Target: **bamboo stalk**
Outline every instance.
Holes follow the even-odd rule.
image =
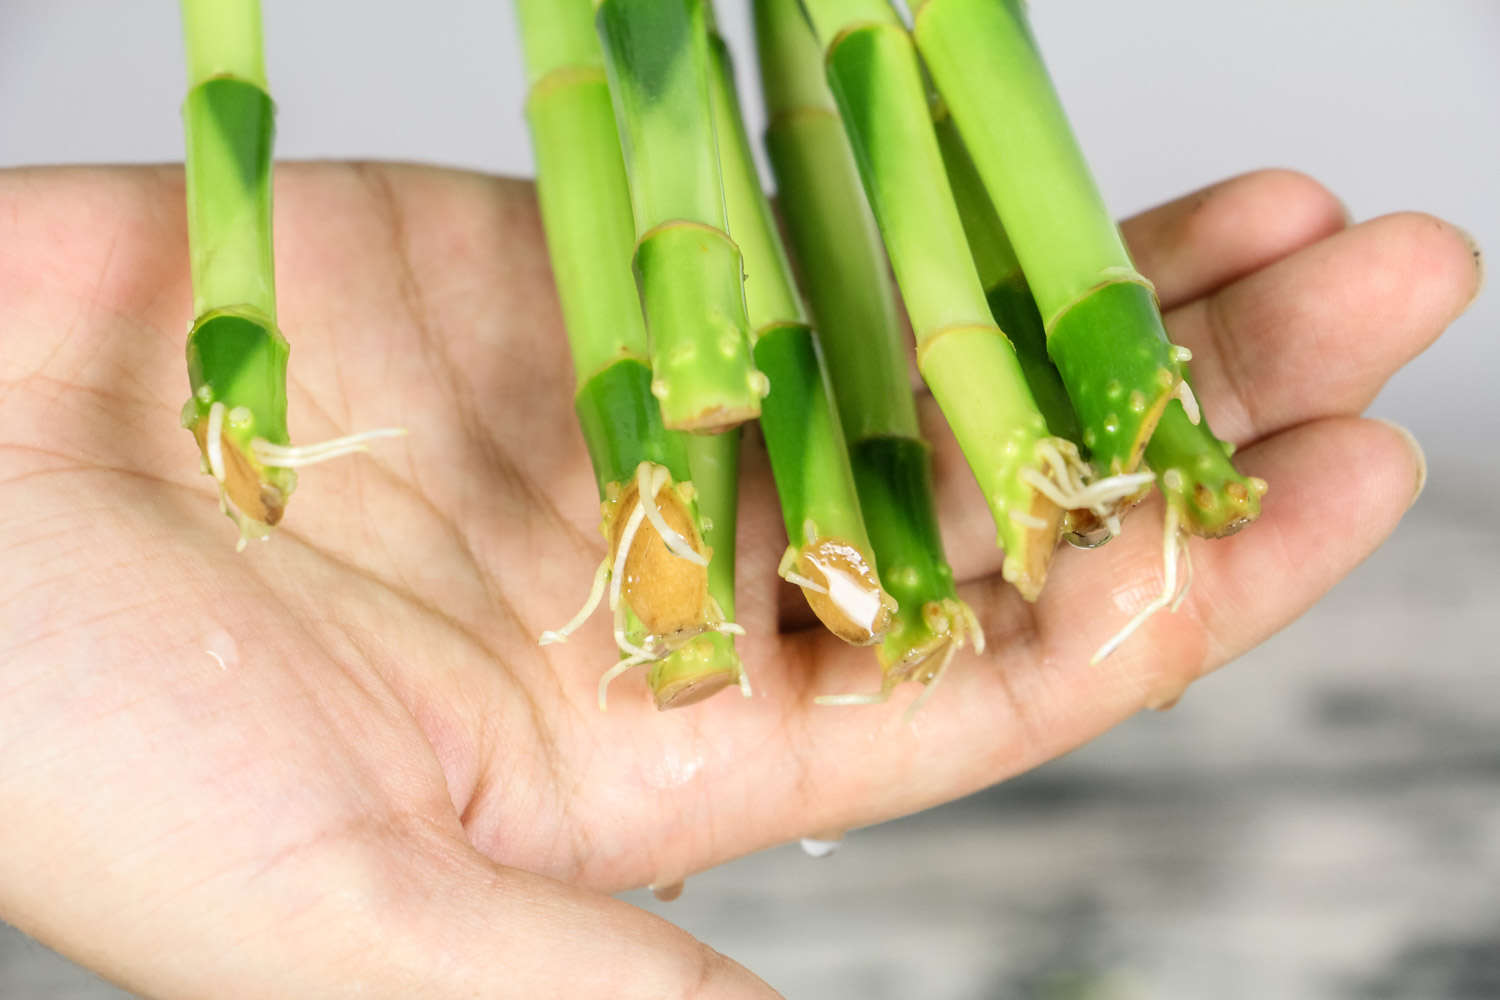
[[[727,627],[709,598],[710,557],[684,437],[666,430],[652,392],[646,332],[630,266],[634,229],[624,166],[589,0],[518,0],[530,90],[526,109],[537,163],[538,197],[576,375],[575,406],[601,497],[601,530],[609,546],[584,613],[563,629],[545,634],[544,642],[564,640],[608,590],[617,641],[626,659],[606,673],[600,691],[623,668],[653,662],[651,675],[672,689],[665,694],[652,685],[661,707],[687,704],[740,679],[741,666],[729,641],[695,645],[693,655],[676,656],[705,632]],[[732,584],[733,528],[731,515],[728,545],[717,554],[720,562],[729,562]]]
[[[709,42],[713,68],[711,92],[722,163],[730,230],[744,254],[748,311],[755,341],[754,354],[758,367],[770,378],[771,390],[762,403],[761,423],[789,542],[780,566],[784,577],[799,585],[810,607],[831,632],[858,646],[878,642],[888,630],[896,602],[881,588],[875,556],[865,526],[828,375],[814,330],[810,326],[755,166],[739,106],[727,46],[715,32]]]
[[[1011,344],[994,323],[973,265],[931,124],[921,72],[910,37],[884,0],[809,0],[804,5],[825,56],[828,79],[858,163],[864,187],[891,260],[916,337],[919,368],[947,418],[990,507],[1006,558],[1001,574],[1029,601],[1040,593],[1059,533],[1062,511],[1037,484],[1052,476],[1047,457],[1057,447],[1030,393]]]
[[[183,410],[182,423],[194,433],[204,457],[204,468],[220,485],[222,507],[240,527],[242,547],[246,537],[262,537],[280,520],[297,480],[293,469],[269,465],[252,445],[258,439],[280,447],[289,445],[286,417],[286,369],[289,347],[277,325],[272,239],[272,155],[275,110],[265,80],[258,0],[183,0],[182,12],[190,85],[184,105],[187,210],[195,321],[187,339],[187,361],[192,395]]]
[[[1030,31],[1021,0],[923,0],[913,15],[916,41],[1019,257],[1047,330],[1047,349],[1061,374],[1083,429],[1082,440],[1102,474],[1133,472],[1169,399],[1189,392],[1167,338],[1151,284],[1136,271],[1079,149]]]
[[[958,599],[939,533],[932,487],[930,447],[921,437],[895,299],[876,224],[865,201],[858,171],[824,77],[821,50],[792,0],[756,0],[756,36],[769,120],[766,139],[790,242],[800,265],[802,284],[825,353],[861,507],[884,587],[899,604],[890,629],[877,650],[882,669],[881,697],[903,679],[934,680],[952,649],[970,641],[983,645],[972,614]]]
[[[700,432],[718,432],[759,415],[760,401],[769,387],[752,362],[739,250],[728,234],[709,94],[709,60],[703,0],[599,0],[596,16],[627,173],[637,239],[634,264],[649,333],[655,393],[668,428]]]

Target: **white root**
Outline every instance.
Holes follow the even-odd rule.
[[[1201,410],[1193,390],[1186,380],[1181,380],[1173,391],[1173,397],[1181,402],[1188,418],[1193,425],[1198,425],[1201,420]]]
[[[609,606],[611,610],[619,610],[623,579],[628,566],[628,557],[636,536],[645,516],[644,505],[638,501],[627,520],[612,561],[617,567],[617,571],[612,570],[609,593]]]
[[[635,667],[653,661],[656,657],[650,656],[632,655],[614,665],[601,676],[598,686],[597,696],[600,711],[607,711],[607,688],[612,681]]]
[[[924,682],[925,688],[903,714],[903,724],[909,724],[923,705],[928,701],[959,651],[967,644],[972,646],[976,654],[982,654],[986,647],[985,635],[976,615],[965,602],[944,602],[944,607],[957,618],[948,618],[944,629],[927,642],[908,651],[900,663],[901,668],[924,660],[940,646],[944,647],[938,666]],[[816,704],[834,706],[854,706],[880,704],[887,702],[892,692],[889,687],[879,692],[824,695],[813,698]]]
[[[372,440],[404,436],[409,432],[404,428],[382,428],[357,433],[310,445],[295,446],[274,444],[262,438],[256,438],[251,441],[251,450],[254,456],[262,465],[278,468],[296,468],[320,463],[352,453],[367,451],[367,444]]]
[[[226,410],[225,404],[221,401],[216,401],[210,406],[205,437],[205,451],[212,477],[221,485],[227,477],[222,447],[222,433]],[[241,544],[245,540],[242,535]]]
[[[910,724],[919,710],[930,700],[940,682],[943,678],[962,644],[962,636],[957,636],[949,643],[936,670],[927,682],[923,691],[908,707],[903,716],[903,724]]]
[[[829,595],[830,592],[827,587],[807,577],[789,570],[781,575],[786,581],[804,589],[824,595]]]
[[[638,503],[645,511],[645,515],[671,553],[698,566],[707,567],[709,561],[702,554],[696,551],[684,537],[667,525],[656,502],[656,495],[662,487],[670,483],[670,474],[666,468],[643,462],[637,469]]]
[[[1164,577],[1162,592],[1138,611],[1124,627],[1099,648],[1090,661],[1092,665],[1096,665],[1111,654],[1142,625],[1151,617],[1161,610],[1169,607],[1173,612],[1186,594],[1186,584],[1180,594],[1177,581],[1179,555],[1187,550],[1186,536],[1180,525],[1180,518],[1174,505],[1167,503],[1163,533]],[[1189,583],[1192,565],[1189,560]]]
[[[986,646],[986,640],[984,632],[976,614],[968,604],[959,601],[960,612],[967,627],[967,632],[976,654],[984,654]]]
[[[610,574],[610,560],[606,557],[596,569],[590,591],[583,606],[568,623],[559,629],[544,631],[539,640],[539,645],[546,645],[563,642],[591,616],[602,600]]]
[[[1168,609],[1168,613],[1176,613],[1192,587],[1194,576],[1194,567],[1191,555],[1191,547],[1187,542],[1186,536],[1182,537],[1181,550],[1185,569],[1184,578],[1181,586]]]
[[[1007,517],[1014,523],[1033,530],[1044,530],[1049,526],[1045,519],[1017,510],[1008,511]]]
[[[891,693],[888,689],[877,692],[822,695],[816,696],[814,700],[815,704],[831,706],[849,706],[882,704],[888,701]]]

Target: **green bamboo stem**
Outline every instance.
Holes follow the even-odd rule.
[[[1053,433],[1082,446],[1082,431],[1059,375],[1047,355],[1042,317],[1007,235],[947,109],[939,102],[933,113],[936,130],[979,274],[996,321],[1012,339],[1031,387]],[[1213,538],[1231,533],[1258,517],[1265,482],[1238,474],[1229,458],[1227,446],[1213,435],[1205,419],[1193,423],[1180,400],[1170,401],[1147,446],[1146,458],[1167,501],[1178,509],[1180,525],[1195,534]],[[1100,525],[1085,509],[1068,511],[1065,535],[1075,541],[1100,539]]]
[[[767,381],[753,366],[739,250],[728,234],[709,94],[709,60],[703,0],[598,0],[596,16],[629,183],[637,241],[634,264],[649,333],[655,392],[668,428],[714,433],[758,416]]]
[[[1263,479],[1241,475],[1232,463],[1230,446],[1214,436],[1205,418],[1192,423],[1179,399],[1170,401],[1146,448],[1146,460],[1167,503],[1177,509],[1179,524],[1188,532],[1204,537],[1222,537],[1236,532],[1258,517],[1267,485]]]
[[[1026,469],[1043,478],[1049,474],[1042,453],[1054,443],[1025,381],[1013,347],[995,325],[972,261],[932,127],[921,70],[909,35],[884,0],[809,0],[804,4],[825,56],[829,80],[916,336],[919,368],[948,420],[991,509],[1006,558],[1001,574],[1029,601],[1038,597],[1059,535],[1062,512],[1029,482]]]
[[[1152,287],[1135,269],[1084,160],[1031,35],[1021,0],[926,0],[914,11],[915,38],[933,78],[953,117],[1023,267],[1047,330],[1047,345],[1083,427],[1082,438],[1101,474],[1131,472],[1137,465],[1156,422],[1181,383],[1182,371],[1168,343]]]
[[[275,109],[265,83],[258,0],[183,0],[182,11],[190,84],[184,107],[187,211],[195,320],[187,341],[187,363],[192,394],[181,416],[203,450],[205,467],[219,482],[226,510],[241,527],[242,538],[262,534],[280,520],[297,478],[291,469],[266,466],[251,445],[257,438],[281,447],[288,444],[285,378],[289,346],[277,327],[272,239],[272,154]]]
[[[790,244],[800,264],[802,285],[827,361],[862,512],[878,564],[881,583],[898,605],[890,628],[877,650],[885,693],[904,679],[931,680],[949,644],[978,638],[968,633],[973,617],[957,598],[952,571],[943,552],[933,497],[930,446],[921,438],[895,297],[875,221],[863,196],[859,174],[823,72],[822,52],[792,0],[756,0],[756,36],[769,120],[766,139]]]
[[[1020,264],[947,108],[938,101],[933,111],[934,128],[973,259],[993,318],[1014,346],[1028,386],[1053,435],[1082,445],[1082,431],[1061,379],[1046,353],[1044,324]]]
[[[576,374],[575,409],[598,483],[609,574],[631,578],[622,586],[624,635],[632,646],[660,651],[652,677],[667,670],[678,694],[692,687],[701,698],[740,678],[740,666],[730,641],[697,644],[694,639],[719,620],[707,600],[710,571],[666,552],[663,540],[650,530],[639,529],[625,560],[619,551],[622,528],[639,505],[640,469],[663,467],[671,477],[656,498],[663,514],[700,555],[707,552],[703,520],[695,497],[686,439],[664,427],[647,360],[647,335],[630,265],[634,234],[629,191],[590,0],[518,0],[529,88],[526,112],[536,158],[539,204]],[[733,560],[732,532],[718,554],[719,562]],[[692,700],[657,697],[664,708]],[[629,574],[629,566],[650,565],[652,572]],[[681,655],[691,644],[695,655]]]
[[[741,437],[739,428],[716,435],[685,435],[685,444],[701,514],[705,541],[712,554],[708,570],[708,592],[723,620],[735,620],[736,537],[738,506],[738,477]],[[647,681],[659,709],[683,707],[700,701],[735,682],[748,694],[748,684],[731,635],[709,630],[651,667]]]
[[[895,603],[881,587],[823,357],[792,277],[791,269],[755,165],[736,94],[732,63],[722,37],[711,35],[712,96],[723,171],[729,228],[744,254],[748,313],[754,336],[756,365],[770,378],[771,390],[762,403],[761,423],[789,542],[781,571],[800,587],[812,610],[831,632],[860,646],[880,641],[888,629]]]

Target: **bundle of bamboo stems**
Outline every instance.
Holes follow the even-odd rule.
[[[735,542],[740,424],[759,420],[789,540],[779,569],[832,634],[874,649],[882,680],[872,692],[821,696],[835,705],[884,700],[902,680],[933,686],[962,647],[984,648],[976,615],[959,599],[936,519],[929,445],[921,437],[896,293],[914,332],[916,361],[988,503],[1005,557],[1002,575],[1027,602],[1038,599],[1060,539],[1091,548],[1119,533],[1125,513],[1156,485],[1165,497],[1166,588],[1099,651],[1105,656],[1149,615],[1178,601],[1177,564],[1187,534],[1220,537],[1255,519],[1266,483],[1240,474],[1203,419],[1186,374],[1187,352],[1169,343],[1151,283],[1136,271],[1077,146],[1028,26],[1022,0],[924,0],[907,24],[887,0],[753,0],[759,62],[770,125],[766,135],[788,246],[763,190],[710,0],[519,0],[539,201],[576,374],[575,408],[598,484],[604,551],[583,609],[541,642],[563,642],[607,600],[620,659],[599,680],[599,705],[611,680],[641,664],[658,707],[679,707],[748,681],[735,651]],[[361,447],[368,434],[300,449],[288,444],[285,396],[286,343],[276,325],[270,242],[271,104],[264,81],[256,0],[183,0],[192,82],[187,104],[189,210],[197,320],[188,342],[193,393],[183,416],[245,537],[277,523],[293,485],[291,468]]]

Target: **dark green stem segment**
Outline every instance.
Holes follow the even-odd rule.
[[[596,25],[603,44],[613,106],[628,175],[637,240],[634,265],[648,328],[656,394],[668,428],[698,432],[717,432],[757,416],[767,383],[753,366],[739,250],[728,234],[710,98],[708,37],[703,0],[604,0],[597,4]]]
[[[1130,472],[1138,463],[1151,432],[1183,374],[1172,354],[1151,287],[1135,270],[1083,158],[1032,37],[1021,0],[927,0],[915,13],[915,37],[938,89],[954,120],[1022,265],[1048,332],[1048,350],[1062,377],[1099,474]]]
[[[297,479],[293,470],[263,466],[251,446],[257,437],[275,445],[288,445],[285,384],[288,345],[277,326],[272,237],[272,157],[275,109],[265,83],[258,0],[182,0],[190,88],[183,107],[186,142],[186,196],[195,321],[185,346],[192,394],[183,411],[183,424],[193,432],[244,534],[278,523]],[[218,442],[209,441],[211,414],[220,407]]]
[[[886,675],[885,687],[914,676],[920,665],[940,655],[942,643],[955,639],[964,628],[968,614],[956,611],[957,597],[952,570],[944,556],[934,501],[930,448],[922,440],[906,437],[874,437],[850,444],[852,464],[869,533],[881,563],[881,581],[898,605],[898,613],[878,652]]]
[[[898,604],[889,632],[877,649],[888,685],[911,674],[916,662],[933,657],[953,626],[924,611],[956,606],[953,575],[942,550],[933,497],[930,448],[921,438],[893,287],[874,219],[864,197],[857,168],[824,75],[821,49],[793,0],[756,0],[755,23],[762,82],[770,118],[766,139],[789,239],[801,268],[802,283],[827,361],[861,509],[884,589]]]
[[[640,463],[645,460],[664,466],[671,472],[675,482],[684,482],[690,479],[690,465],[682,436],[665,430],[654,398],[650,393],[651,372],[648,366],[636,359],[624,359],[600,371],[583,384],[575,398],[575,408],[589,453],[602,500],[610,484],[626,484],[632,480]]]
[[[755,334],[755,365],[769,378],[771,388],[762,405],[761,423],[790,545],[783,565],[811,583],[801,585],[811,608],[833,633],[858,645],[876,641],[886,632],[894,604],[880,586],[875,557],[866,531],[828,375],[814,330],[808,323],[771,210],[760,184],[735,90],[733,68],[724,41],[715,33],[710,39],[712,101],[723,169],[729,227],[744,254],[749,319]]]
[[[1081,445],[1082,430],[1060,377],[1047,354],[1044,324],[1019,262],[970,157],[945,106],[938,100],[933,109],[934,128],[971,252],[993,319],[1012,342],[1030,391],[1052,434]]]

